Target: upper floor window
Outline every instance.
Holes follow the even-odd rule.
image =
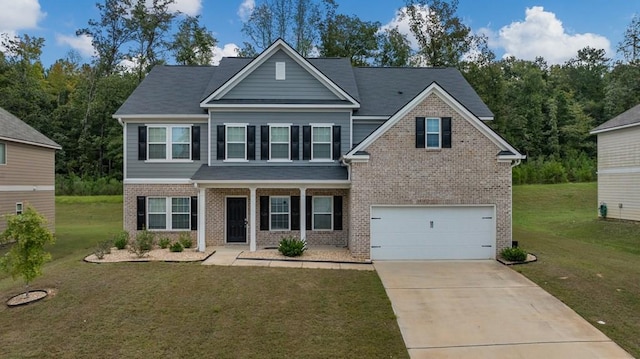
[[[0,165],[2,165],[6,164],[6,144],[4,143],[0,143]]]
[[[290,160],[290,126],[272,125],[270,128],[270,160]]]
[[[439,118],[426,118],[426,148],[434,148],[436,149],[441,147],[440,139],[441,135],[441,131],[440,120]]]
[[[233,159],[246,160],[246,126],[239,126],[227,125],[226,128],[226,155],[226,159]]]
[[[331,160],[332,158],[331,150],[332,144],[332,126],[312,126],[312,160]]]
[[[148,126],[148,160],[189,160],[191,153],[191,128],[188,126]]]

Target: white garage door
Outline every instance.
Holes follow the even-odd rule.
[[[421,206],[396,207],[390,206],[373,206],[371,210],[371,258],[381,260],[442,259],[486,259],[495,258],[495,211],[493,206],[461,206],[443,207],[433,206],[429,207]]]

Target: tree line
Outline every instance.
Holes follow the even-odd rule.
[[[305,57],[348,57],[354,66],[449,66],[458,68],[496,116],[489,125],[529,158],[514,170],[514,183],[529,183],[595,180],[596,160],[595,138],[588,131],[640,102],[640,19],[634,17],[617,48],[620,60],[607,59],[604,49],[584,48],[563,64],[549,65],[542,56],[532,61],[513,57],[498,59],[489,48],[485,37],[473,34],[457,14],[458,0],[406,0],[404,11],[397,12],[408,22],[414,43],[396,27],[383,27],[378,21],[364,21],[357,16],[341,13],[336,0],[259,0],[241,28],[246,40],[239,51],[238,56],[255,56],[278,38],[283,38]],[[158,64],[211,65],[216,39],[199,18],[172,11],[170,6],[175,0],[103,0],[96,4],[100,18],[88,20],[86,28],[78,29],[77,35],[90,36],[95,52],[91,62],[83,63],[77,53],[71,52],[48,67],[44,66],[40,57],[45,46],[44,39],[26,34],[16,37],[2,36],[4,52],[0,54],[0,105],[60,144],[64,148],[56,154],[56,170],[60,191],[70,193],[114,192],[122,178],[122,129],[111,116],[131,93],[152,67]]]

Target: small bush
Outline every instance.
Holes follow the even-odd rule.
[[[171,240],[167,237],[161,237],[158,243],[161,249],[165,249],[169,247],[171,243]]]
[[[109,239],[104,241],[98,242],[94,251],[94,253],[98,259],[103,259],[105,254],[110,254],[111,252],[111,247],[112,243]]]
[[[180,241],[176,242],[175,242],[169,246],[169,250],[172,252],[182,252],[184,248]]]
[[[527,256],[527,252],[520,248],[506,248],[501,251],[501,256],[505,259],[509,261],[518,262],[522,262],[526,260]]]
[[[140,258],[147,254],[153,247],[155,240],[155,236],[153,233],[146,230],[144,230],[137,234],[136,238],[130,243],[129,247],[129,251],[136,254]]]
[[[113,238],[113,244],[116,248],[120,250],[124,249],[127,245],[129,241],[129,233],[126,231],[122,231],[119,233],[114,235]]]
[[[179,241],[185,249],[186,248],[191,248],[193,244],[192,237],[191,239],[190,233],[184,232],[182,233],[181,233],[179,237]]]
[[[289,237],[283,237],[280,241],[278,249],[280,253],[286,256],[291,257],[301,256],[306,249],[306,242],[303,241],[295,237],[291,236]]]

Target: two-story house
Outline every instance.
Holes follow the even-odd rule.
[[[354,257],[377,259],[451,258],[495,258],[498,250],[511,245],[511,167],[524,157],[484,123],[494,116],[457,69],[447,68],[388,68],[352,67],[347,58],[304,58],[280,39],[255,58],[224,58],[217,67],[156,66],[114,115],[124,128],[124,228],[133,233],[144,228],[172,237],[189,230],[202,251],[207,246],[239,243],[248,245],[249,250],[276,245],[282,237],[292,235],[306,240],[309,245],[347,246]]]
[[[0,232],[6,229],[6,214],[20,214],[25,210],[27,205],[33,206],[36,210],[47,219],[49,229],[54,232],[55,224],[55,151],[62,147],[4,109],[0,107]]]

